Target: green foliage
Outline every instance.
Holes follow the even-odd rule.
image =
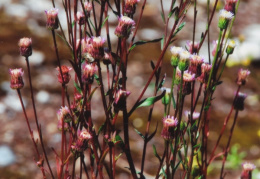
[[[243,158],[246,156],[246,152],[239,152],[240,146],[239,144],[236,144],[232,146],[229,154],[227,158],[227,161],[230,162],[230,167],[233,168],[239,168],[237,167],[241,166]]]

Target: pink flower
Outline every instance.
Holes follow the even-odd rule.
[[[62,74],[61,76],[60,69],[58,66],[56,69],[58,72],[58,76],[57,74],[58,78],[58,80],[62,85],[63,83],[63,81],[64,79],[64,84],[70,83],[69,82],[71,78],[71,75],[68,73],[73,69],[70,67],[68,67],[64,65],[62,67],[61,65],[61,70]],[[62,76],[63,78],[63,79],[62,81]]]
[[[71,116],[69,108],[66,106],[63,107],[63,106],[58,110],[57,114],[58,120],[66,122],[66,123],[71,121],[72,120],[72,116]]]
[[[23,77],[24,72],[23,72],[22,68],[18,68],[20,69],[9,69],[9,74],[11,75],[11,79],[10,86],[12,89],[19,89],[23,88],[24,85],[22,75]]]
[[[83,12],[79,11],[78,11],[76,15],[77,17],[77,21],[79,25],[84,25],[85,23],[85,19],[86,21],[85,16],[85,14]]]
[[[175,129],[177,126],[178,122],[177,118],[174,118],[174,116],[169,116],[169,115],[163,118],[163,128],[161,134],[162,137],[166,140],[172,140],[174,137],[175,133]]]
[[[19,48],[20,52],[20,56],[21,55],[25,57],[31,56],[32,54],[32,42],[31,38],[23,37],[25,38],[21,38],[18,43]]]
[[[58,24],[59,26],[58,21],[58,9],[54,8],[53,9],[47,10],[45,10],[45,11],[47,18],[46,27],[51,30],[58,29]]]
[[[250,73],[250,72],[251,71],[247,70],[240,69],[238,73],[238,77],[236,81],[238,85],[245,85],[248,77]]]
[[[124,10],[126,14],[131,15],[133,15],[134,14],[136,9],[136,4],[141,0],[126,0],[125,2],[125,6]]]
[[[133,20],[130,18],[126,16],[122,16],[121,14],[121,17],[119,19],[119,23],[117,27],[116,26],[115,34],[119,37],[121,37],[128,38],[131,32],[134,27],[135,23],[134,20]]]
[[[93,80],[93,77],[95,73],[97,70],[97,68],[95,64],[93,63],[84,63],[82,66],[82,79],[86,82],[91,82],[92,84]]]
[[[200,43],[198,42],[194,42],[194,48],[193,46],[193,42],[191,41],[187,41],[187,45],[188,49],[191,54],[196,53],[198,53],[198,51]]]

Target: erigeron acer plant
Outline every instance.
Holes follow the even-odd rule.
[[[201,56],[200,50],[208,34],[218,1],[216,0],[212,12],[207,5],[208,15],[207,26],[199,42],[195,42],[196,16],[197,12],[196,1],[182,0],[178,1],[172,0],[168,16],[165,12],[161,2],[161,9],[165,30],[162,38],[148,41],[135,41],[145,8],[146,0],[142,2],[136,0],[116,1],[112,2],[106,1],[89,1],[75,0],[73,4],[69,0],[64,0],[63,4],[67,19],[68,34],[61,29],[61,33],[56,31],[60,26],[58,15],[59,10],[55,8],[45,11],[47,17],[46,26],[51,32],[58,64],[57,71],[57,80],[61,85],[61,107],[57,113],[57,126],[62,135],[60,149],[52,149],[56,156],[56,166],[50,165],[43,141],[44,137],[38,120],[32,87],[29,61],[29,57],[32,53],[32,39],[23,37],[19,42],[20,54],[26,58],[30,88],[36,126],[39,137],[39,143],[35,139],[23,103],[20,91],[24,85],[22,77],[23,69],[10,69],[11,81],[11,88],[17,90],[37,157],[35,162],[40,169],[44,178],[76,178],[85,174],[87,178],[116,178],[117,159],[116,153],[120,151],[126,156],[132,178],[145,178],[144,165],[149,143],[156,133],[161,132],[162,139],[165,143],[163,154],[158,154],[155,145],[153,151],[158,160],[158,166],[154,177],[172,178],[181,176],[181,178],[207,178],[208,167],[216,158],[223,156],[222,168],[220,172],[220,178],[224,178],[225,174],[224,168],[227,156],[230,148],[230,144],[239,111],[244,110],[244,100],[247,96],[239,91],[244,86],[251,71],[240,69],[236,82],[238,85],[231,110],[225,120],[217,141],[212,151],[208,151],[208,142],[210,117],[210,110],[213,100],[214,93],[218,86],[228,58],[233,53],[235,46],[234,40],[227,43],[225,36],[229,37],[238,7],[240,1],[226,0],[225,8],[220,11],[219,22],[219,37],[213,50],[207,52],[214,55],[213,61],[206,62],[205,57]],[[156,64],[152,63],[153,71],[133,106],[129,106],[127,101],[132,97],[127,89],[127,74],[129,55],[139,45],[160,41],[162,45],[161,53],[157,60]],[[137,108],[150,106],[145,134],[138,132],[143,140],[143,147],[141,164],[136,163],[131,153],[129,138],[129,119]],[[185,14],[194,7],[193,39],[187,42],[187,51],[182,47],[175,46],[174,41],[184,26]],[[100,97],[100,108],[104,110],[103,124],[98,131],[94,128],[91,102],[93,94]],[[170,61],[173,73],[170,89],[164,89],[165,76],[160,75],[166,51],[170,51],[172,55]],[[155,103],[161,99],[165,109],[162,115],[163,129],[156,128],[154,132],[150,133],[150,125],[154,124],[152,116]],[[62,37],[74,57],[70,61],[71,66],[65,66],[60,58],[56,38],[56,34]],[[228,123],[232,117],[232,110],[236,111],[227,144],[222,153],[216,155],[216,150]],[[109,10],[118,18],[118,24],[114,32],[117,37],[117,45],[113,45],[110,40]],[[241,178],[251,178],[254,165],[245,163]],[[142,99],[149,85],[154,80],[154,96]],[[119,122],[123,122],[123,140],[119,135],[119,131],[115,124]],[[185,98],[191,98],[190,110],[184,113]],[[68,91],[68,85],[70,80],[74,80],[74,91]],[[101,61],[107,68],[106,75],[101,72]],[[169,26],[169,19],[174,21],[173,27]],[[101,31],[105,31],[107,36],[102,38]],[[120,112],[124,121],[118,121]],[[103,77],[107,78],[108,84],[103,83]],[[80,167],[79,174],[74,168]],[[71,76],[71,71],[75,71],[75,76]],[[78,159],[80,166],[75,166]],[[201,107],[197,104],[202,100]],[[134,15],[139,10],[139,16]],[[176,175],[177,170],[180,174]],[[140,4],[141,8],[137,8]]]

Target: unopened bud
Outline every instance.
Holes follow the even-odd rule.
[[[32,42],[31,38],[23,37],[25,38],[21,38],[18,43],[19,48],[20,52],[20,56],[21,55],[25,57],[28,57],[32,55]]]
[[[47,10],[45,10],[45,11],[47,18],[46,27],[51,30],[58,29],[59,24],[58,23],[58,9],[54,8],[53,9]]]
[[[23,88],[24,85],[22,75],[23,77],[24,72],[23,72],[22,68],[18,68],[20,69],[9,69],[9,73],[11,77],[10,86],[13,89],[19,89]]]

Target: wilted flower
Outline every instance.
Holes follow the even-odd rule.
[[[236,81],[238,85],[245,85],[248,77],[250,73],[250,72],[251,71],[247,70],[240,69],[238,73],[238,77]]]
[[[174,116],[171,116],[169,115],[163,118],[163,125],[162,134],[161,132],[162,137],[166,140],[170,140],[174,138],[175,131],[176,125],[177,127],[178,122],[177,118],[174,118]]]
[[[218,27],[222,30],[227,28],[229,21],[233,18],[234,14],[231,12],[224,9],[223,8],[220,12],[219,20],[218,25]]]
[[[252,171],[257,167],[253,164],[248,162],[244,163],[242,165],[243,170],[241,175],[241,179],[251,179],[252,177]]]
[[[125,13],[129,15],[133,15],[134,14],[136,9],[136,4],[141,0],[127,0],[125,1],[125,5],[124,9]]]
[[[132,29],[133,29],[135,24],[134,20],[133,20],[130,18],[126,16],[121,15],[121,17],[119,19],[119,23],[115,30],[115,35],[117,35],[119,37],[128,38],[131,33]]]
[[[61,65],[61,70],[62,74],[61,76],[60,69],[58,66],[56,69],[58,72],[58,76],[57,74],[58,78],[58,80],[62,85],[63,83],[63,81],[64,79],[64,84],[70,83],[69,82],[71,78],[71,75],[68,73],[73,69],[70,67],[68,67],[64,65],[62,67]],[[63,78],[63,79],[62,81],[62,76]]]
[[[32,42],[31,38],[23,37],[25,38],[21,38],[18,43],[20,54],[21,55],[25,57],[31,56],[32,54]]]
[[[11,76],[10,87],[13,89],[19,89],[23,88],[24,85],[22,75],[23,77],[24,72],[23,72],[22,68],[18,68],[20,69],[9,69],[9,73]]]
[[[77,17],[77,21],[79,25],[84,25],[86,20],[84,12],[78,11],[76,15]]]
[[[171,65],[176,68],[178,65],[180,57],[180,53],[184,51],[184,49],[180,47],[172,46],[170,50],[172,54],[171,59]]]
[[[58,29],[59,24],[58,23],[58,9],[54,8],[53,9],[47,10],[45,10],[45,11],[47,18],[46,27],[51,30]]]
[[[244,100],[246,99],[247,95],[243,93],[239,92],[238,95],[235,100],[233,106],[234,104],[234,109],[241,111],[244,110]]]

